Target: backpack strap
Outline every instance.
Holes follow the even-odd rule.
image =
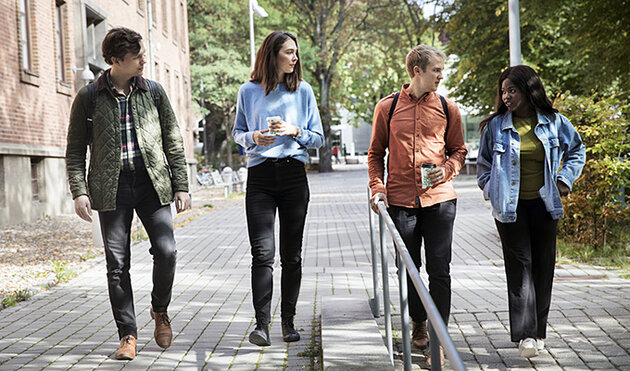
[[[158,85],[155,81],[147,79],[145,79],[149,88],[155,107],[158,108],[160,103],[161,97],[158,87]]]
[[[96,102],[96,87],[94,83],[89,83],[87,86],[89,99],[87,109],[86,116],[87,138],[87,145],[91,147],[93,136],[93,116],[95,108]]]
[[[450,122],[448,108],[446,100],[443,96],[439,95],[440,98],[444,114],[445,114],[447,122],[446,123],[445,135],[444,140],[446,146],[446,140]],[[450,156],[448,150],[445,145],[445,147],[447,156]]]

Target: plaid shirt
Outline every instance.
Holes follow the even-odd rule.
[[[129,94],[125,96],[124,94],[117,91],[112,82],[108,71],[106,80],[109,88],[119,103],[120,111],[121,136],[122,140],[121,161],[123,171],[134,171],[145,167],[142,156],[137,144],[137,139],[132,111],[127,109],[130,105],[130,99],[131,95],[135,89],[136,80],[134,76],[130,85],[130,90]]]

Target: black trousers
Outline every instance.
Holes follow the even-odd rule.
[[[292,158],[269,160],[248,169],[246,203],[247,223],[252,257],[251,278],[253,301],[257,322],[267,324],[271,321],[271,303],[273,287],[273,268],[275,252],[274,230],[276,209],[279,215],[279,227],[281,274],[281,317],[294,317],[301,283],[302,267],[301,255],[303,234],[309,199],[309,191],[304,164]]]
[[[130,334],[137,338],[137,329],[130,273],[131,255],[130,247],[132,219],[134,208],[149,236],[151,244],[150,252],[153,256],[153,288],[151,296],[152,309],[156,312],[166,312],[171,299],[173,282],[176,265],[176,250],[170,206],[162,206],[146,171],[132,173],[121,172],[117,190],[116,211],[99,212],[99,217],[106,255],[108,287],[111,306],[120,338]]]
[[[422,266],[421,251],[422,242],[424,239],[426,269],[429,279],[429,292],[439,311],[446,325],[450,314],[451,294],[451,286],[450,269],[453,226],[456,214],[456,200],[449,200],[432,206],[416,208],[407,208],[391,205],[389,209],[389,213],[415,264],[418,269]],[[427,317],[426,311],[408,274],[407,286],[408,290],[408,299],[411,319],[416,322],[426,321]]]
[[[511,341],[516,342],[526,338],[545,338],[547,320],[550,307],[552,287],[554,273],[556,249],[556,236],[557,220],[553,220],[547,211],[542,200],[538,198],[533,200],[518,200],[516,223],[502,223],[495,220],[502,244],[507,282]]]

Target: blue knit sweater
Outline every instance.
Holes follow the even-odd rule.
[[[267,96],[261,83],[247,82],[239,90],[235,123],[232,133],[236,142],[244,148],[249,159],[246,167],[250,167],[260,164],[268,158],[275,158],[292,157],[303,162],[308,159],[307,148],[320,148],[324,139],[322,126],[316,100],[311,86],[306,81],[301,81],[298,89],[294,92],[287,91],[285,84],[281,83]],[[278,136],[275,142],[269,146],[258,146],[253,139],[254,131],[267,129],[266,117],[279,116],[286,122],[302,129],[301,136],[294,138],[290,135]]]

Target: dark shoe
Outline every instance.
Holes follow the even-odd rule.
[[[427,353],[426,360],[426,368],[431,369],[432,362],[431,359],[431,354],[429,353]],[[443,366],[445,365],[445,361],[443,349],[440,345],[440,360],[441,366]]]
[[[267,346],[271,345],[269,334],[269,326],[266,324],[261,324],[257,323],[255,329],[250,333],[249,338],[250,343],[260,346]]]
[[[295,330],[293,321],[293,317],[289,317],[287,318],[283,318],[282,321],[282,326],[283,340],[286,342],[295,342],[300,340],[300,336],[298,332]]]
[[[417,324],[414,320],[413,324],[412,337],[412,344],[416,347],[422,350],[426,349],[429,341],[427,331],[426,321],[418,322]]]
[[[131,360],[135,358],[136,354],[136,339],[131,335],[125,335],[120,341],[120,345],[118,349],[115,354],[115,358],[118,360]]]
[[[155,319],[155,326],[154,335],[156,342],[161,348],[165,349],[171,346],[172,338],[172,331],[169,318],[167,312],[154,312],[151,307],[150,313],[152,319]]]

